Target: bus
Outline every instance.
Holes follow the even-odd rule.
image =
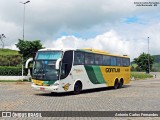
[[[111,86],[116,89],[120,88],[124,86],[122,85],[129,84],[130,80],[130,58],[126,55],[115,55],[104,51],[93,49],[87,48],[85,49],[42,49],[38,50],[34,59],[33,65],[32,76],[32,82],[31,87],[36,90],[52,92],[57,92],[55,93],[64,92],[69,92],[71,91],[75,93],[73,94],[78,94],[83,90],[98,88],[107,87],[111,87]]]

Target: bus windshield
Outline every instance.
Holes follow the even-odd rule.
[[[38,60],[56,60],[60,58],[61,58],[62,54],[62,51],[41,51],[37,53],[36,58]]]
[[[47,80],[45,81],[54,80],[58,80],[59,73],[60,72],[55,69],[55,65],[57,60],[62,57],[62,51],[39,51],[36,56],[33,67],[33,73],[32,75],[33,79],[42,80]]]

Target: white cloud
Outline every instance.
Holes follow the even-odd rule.
[[[90,48],[102,50],[107,51],[111,53],[124,55],[125,54],[129,55],[131,58],[132,59],[138,57],[141,53],[146,52],[147,54],[148,50],[148,40],[147,38],[149,35],[150,39],[150,52],[152,55],[155,54],[160,54],[158,50],[160,46],[159,44],[160,32],[159,34],[160,24],[155,24],[148,27],[140,27],[135,30],[138,30],[133,32],[132,30],[126,32],[130,35],[123,35],[127,33],[125,32],[120,32],[115,30],[111,30],[95,37],[91,39],[84,39],[73,36],[63,36],[59,38],[56,40],[52,41],[52,45],[50,42],[46,42],[45,46],[47,47],[58,48]],[[52,40],[47,40],[50,41]]]
[[[124,54],[130,54],[130,52],[129,45],[127,41],[125,41],[125,38],[123,38],[119,35],[113,30],[110,31],[105,33],[101,35],[98,35],[94,38],[90,39],[86,39],[78,38],[74,36],[64,36],[54,41],[53,42],[52,44],[48,43],[46,43],[47,48],[48,47],[59,48],[91,48],[96,49],[103,50],[107,51],[111,53],[119,54],[123,55]]]
[[[159,46],[160,30],[160,15],[159,13],[160,7],[159,3],[157,7],[138,7],[133,3],[136,1],[130,0],[86,0],[67,0],[67,2],[64,0],[31,0],[31,2],[26,5],[26,12],[25,35],[25,39],[32,40],[39,39],[47,47],[57,47],[80,48],[89,47],[103,50],[108,51],[112,53],[127,54],[131,56],[131,58],[137,57],[141,52],[147,52],[147,37],[150,36],[150,54],[160,54],[159,52],[160,44]],[[0,0],[0,34],[5,34],[7,38],[5,42],[6,46],[12,48],[13,45],[18,42],[18,38],[22,38],[22,31],[23,9],[23,4],[19,4],[19,0],[9,1],[11,0]],[[140,0],[137,2],[141,2],[154,1],[149,0]],[[23,2],[26,0],[21,0]],[[160,2],[159,0],[155,2]],[[67,33],[66,35],[62,33]],[[53,42],[53,44],[50,43]]]
[[[10,22],[4,21],[0,19],[0,27],[1,31],[0,29],[0,34],[3,34],[7,37],[3,39],[4,43],[5,46],[9,46],[15,44],[18,40],[21,36],[22,38],[22,28],[18,26],[16,26],[14,22]]]

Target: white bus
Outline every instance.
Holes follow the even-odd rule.
[[[36,53],[36,57],[34,59],[32,74],[32,83],[31,85],[33,89],[42,91],[57,92],[67,92],[72,91],[76,94],[78,94],[83,90],[112,86],[116,89],[121,87],[125,84],[128,84],[130,81],[130,60],[128,56],[124,56],[114,55],[103,51],[91,49],[57,49],[41,49]]]

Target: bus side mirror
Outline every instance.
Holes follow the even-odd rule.
[[[29,58],[26,62],[25,64],[25,68],[28,69],[28,76],[31,76],[31,72],[29,68],[29,63],[33,61],[33,58]]]
[[[29,64],[32,60],[33,62],[33,58],[29,58],[26,62],[25,64],[25,68],[29,69],[27,68],[29,68]]]
[[[62,59],[60,58],[56,61],[55,68],[57,70],[61,69],[60,68],[60,63]]]

